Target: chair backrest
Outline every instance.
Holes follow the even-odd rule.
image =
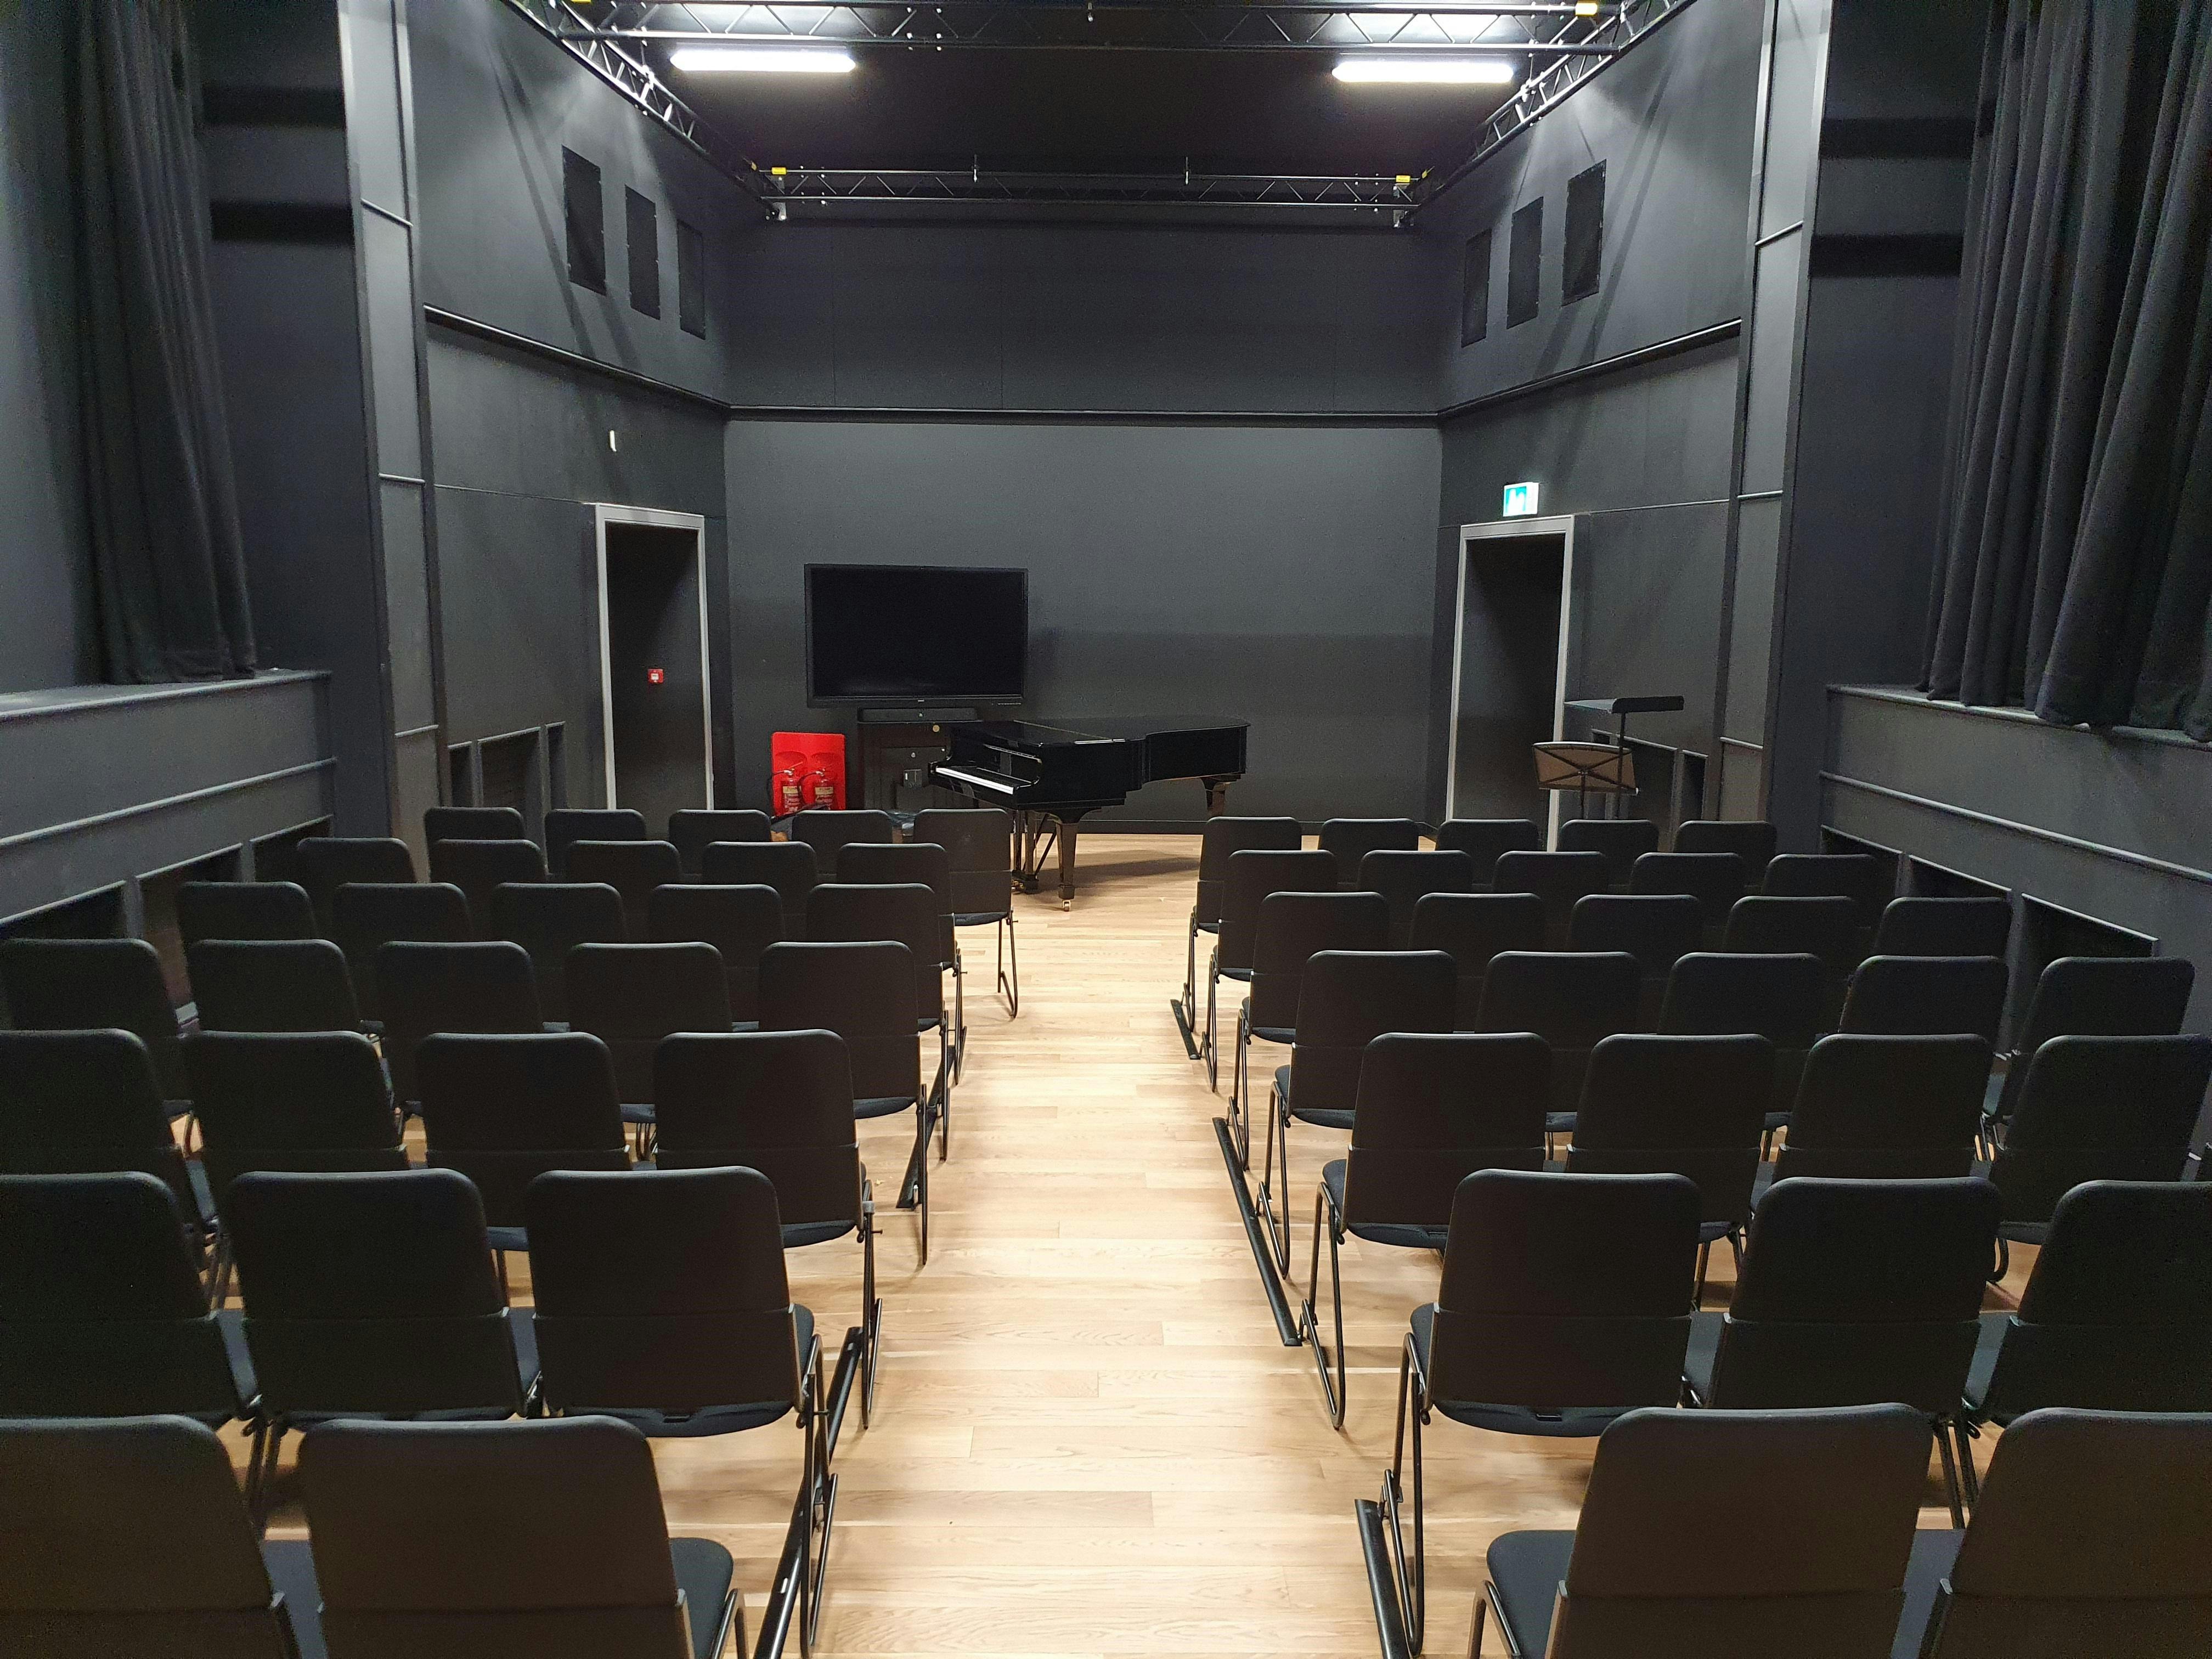
[[[1698,1188],[1705,1223],[1737,1224],[1749,1213],[1774,1073],[1773,1047],[1760,1036],[1617,1035],[1600,1040],[1590,1054],[1566,1164],[1570,1171],[1620,1174],[1669,1173],[1685,1176]]]
[[[1361,862],[1369,852],[1382,849],[1411,851],[1419,850],[1422,827],[1412,818],[1331,818],[1322,823],[1316,839],[1319,849],[1331,853],[1336,858],[1340,884],[1350,890],[1358,880]]]
[[[846,1044],[855,1101],[920,1098],[920,1046],[915,1012],[915,971],[911,951],[894,940],[859,943],[783,943],[768,948],[761,960],[761,1028],[769,1031],[824,1030],[835,1032]]]
[[[14,1027],[21,1030],[123,1030],[134,1034],[145,1048],[164,1098],[180,1101],[187,1095],[178,1027],[157,951],[149,942],[140,939],[54,939],[24,938],[0,941],[0,990]]]
[[[1362,1054],[1344,1191],[1345,1218],[1349,1226],[1408,1226],[1440,1231],[1449,1224],[1454,1195],[1464,1177],[1481,1169],[1541,1170],[1545,1157],[1545,1119],[1550,1099],[1551,1050],[1540,1039],[1528,1034],[1443,1034],[1389,1032],[1371,1039]]]
[[[2048,1409],[2023,1417],[2002,1436],[1954,1564],[1938,1590],[1926,1659],[2014,1659],[2024,1654],[2197,1655],[2212,1650],[2212,1414],[2146,1415]]]
[[[1515,852],[1501,854],[1495,867],[1493,887],[1495,891],[1535,893],[1546,905],[1547,945],[1553,950],[1565,949],[1574,903],[1584,896],[1610,890],[1612,866],[1603,854],[1590,851]]]
[[[275,1031],[359,1030],[361,1017],[343,951],[327,939],[280,940],[205,940],[188,948],[187,957],[202,1030]]]
[[[2050,1406],[2145,1412],[2212,1412],[2212,1182],[2095,1181],[2073,1188],[2059,1200],[2015,1313],[2007,1323],[1982,1407],[2002,1423],[2023,1413]]]
[[[385,944],[393,942],[464,942],[476,936],[468,902],[459,887],[441,881],[412,884],[343,884],[334,895],[332,938],[344,954],[357,1006],[365,1018],[381,1019],[375,969],[375,953]]]
[[[1507,852],[1541,850],[1545,834],[1540,823],[1529,819],[1451,819],[1438,827],[1433,841],[1437,850],[1466,852],[1473,865],[1473,879],[1478,891],[1492,889],[1498,859]]]
[[[1290,1031],[1297,1026],[1300,988],[1308,959],[1322,950],[1376,951],[1391,949],[1389,904],[1379,892],[1280,892],[1270,894],[1261,902],[1252,964],[1250,1025],[1261,1033]]]
[[[1442,950],[1454,957],[1458,981],[1455,1024],[1462,1031],[1474,1030],[1491,960],[1504,951],[1541,951],[1547,940],[1544,902],[1534,895],[1479,892],[1468,894],[1429,894],[1417,902],[1409,940],[1412,950]]]
[[[315,1431],[301,1448],[301,1471],[322,1608],[322,1627],[332,1659],[411,1659],[428,1654],[592,1656],[597,1659],[691,1659],[690,1625],[715,1620],[719,1608],[684,1607],[676,1578],[653,1457],[644,1437],[625,1423],[589,1417],[512,1423],[339,1423]]]
[[[1963,1176],[1971,1173],[1992,1055],[1990,1043],[1972,1035],[1899,1036],[1841,1034],[1823,1037],[1808,1052],[1798,1082],[1788,1139],[1778,1156],[1775,1178],[1803,1176],[1874,1178]]]
[[[170,1411],[218,1423],[245,1415],[246,1404],[231,1368],[174,1196],[161,1181],[136,1171],[46,1176],[0,1176],[0,1419],[63,1416],[105,1417]],[[10,1536],[6,1557],[23,1540]]]
[[[0,1032],[0,1170],[14,1175],[139,1170],[162,1181],[187,1218],[197,1216],[197,1205],[146,1048],[133,1033],[117,1029]]]
[[[1389,949],[1409,949],[1414,910],[1419,900],[1431,892],[1468,893],[1474,889],[1474,862],[1465,853],[1448,850],[1425,852],[1380,848],[1367,854],[1359,863],[1355,890],[1383,895],[1389,903],[1390,935]]]
[[[442,806],[426,808],[423,817],[425,842],[432,846],[444,840],[518,840],[528,837],[525,819],[518,808],[498,806]]]
[[[1820,958],[1826,975],[1839,987],[1863,957],[1863,933],[1856,905],[1841,896],[1782,896],[1756,894],[1739,900],[1730,908],[1722,948],[1730,951],[1752,954],[1808,954]]]
[[[2002,959],[1994,957],[1877,956],[1869,957],[1852,974],[1838,1029],[1846,1032],[1905,1036],[1972,1033],[1994,1046],[1998,1037],[2007,990],[2007,971]]]
[[[873,884],[825,883],[816,888],[808,901],[806,939],[817,942],[862,942],[894,939],[908,947],[915,964],[917,1018],[935,1018],[942,1014],[942,971],[951,964],[945,951],[950,932],[935,892],[922,883]]]
[[[570,1026],[603,1040],[612,1059],[616,1085],[623,1103],[644,1104],[652,1103],[653,1052],[661,1038],[678,1031],[725,1032],[732,1027],[727,985],[720,953],[710,945],[696,943],[582,944],[571,948],[565,972]]]
[[[909,840],[943,847],[949,857],[951,906],[956,916],[980,922],[1007,915],[1011,909],[1012,815],[1001,808],[931,809],[917,813]]]
[[[316,923],[313,906],[304,888],[290,882],[235,882],[192,881],[180,884],[175,893],[176,916],[182,941],[187,946],[205,939],[295,939],[315,937]]]
[[[1778,843],[1778,828],[1770,822],[1752,820],[1686,820],[1676,827],[1671,851],[1682,854],[1730,854],[1741,859],[1747,873],[1760,873],[1775,855]]]
[[[176,1417],[137,1416],[111,1421],[0,1422],[0,1651],[42,1656],[102,1655],[108,1659],[288,1659],[298,1650],[289,1612],[274,1590],[227,1451],[209,1427]]]
[[[764,844],[772,839],[771,821],[766,812],[752,810],[692,809],[678,809],[670,815],[666,840],[678,848],[686,874],[699,875],[706,847],[717,842]]]
[[[1638,1410],[1609,1425],[1600,1441],[1552,1625],[1549,1659],[1631,1654],[1657,1659],[1748,1653],[1887,1659],[1905,1604],[1904,1585],[1928,1458],[1927,1424],[1903,1407],[1879,1405],[1837,1410],[1791,1412]],[[1729,1549],[1701,1547],[1715,1525],[1728,1528]]]
[[[2059,1036],[2165,1036],[2180,1031],[2193,986],[2194,964],[2187,957],[2135,958],[2072,957],[2057,958],[2045,966],[2035,988],[2018,1051],[2031,1055],[2045,1042]]]
[[[492,921],[497,937],[523,946],[530,957],[539,1007],[546,1019],[567,1019],[566,966],[568,950],[581,943],[625,943],[629,934],[620,894],[609,884],[594,883],[546,883],[508,885],[495,890],[492,901]]]
[[[712,945],[720,956],[732,1020],[750,1022],[757,1018],[758,967],[761,952],[783,937],[783,910],[781,897],[774,889],[763,884],[727,886],[696,884],[664,885],[654,891],[648,907],[648,933],[653,941],[666,943],[696,942]]]
[[[1749,866],[1733,852],[1680,852],[1644,854],[1635,861],[1629,879],[1629,892],[1637,895],[1677,895],[1691,896],[1698,902],[1708,948],[1718,945],[1723,939],[1730,910],[1744,895]]]
[[[1562,852],[1595,851],[1607,860],[1613,887],[1626,890],[1635,862],[1641,856],[1659,851],[1659,826],[1650,820],[1632,817],[1611,819],[1573,819],[1561,823],[1556,846]]]
[[[1705,930],[1702,910],[1696,899],[1682,895],[1629,895],[1607,893],[1589,895],[1577,901],[1571,914],[1568,946],[1574,952],[1626,952],[1637,957],[1642,978],[1638,1003],[1638,1024],[1647,1028],[1656,1023],[1668,975],[1680,957],[1702,948]]]
[[[1369,1042],[1388,1031],[1445,1033],[1452,1030],[1457,980],[1451,958],[1439,951],[1401,952],[1335,951],[1316,952],[1306,963],[1300,991],[1291,1064],[1291,1100],[1294,1111],[1354,1112],[1361,1066]]]
[[[507,940],[463,943],[392,942],[379,947],[374,969],[385,1027],[383,1051],[392,1078],[395,1096],[403,1104],[416,1099],[414,1064],[415,1048],[425,1037],[435,1032],[529,1033],[543,1030],[531,957],[520,946]]]
[[[1864,854],[1800,854],[1782,853],[1769,860],[1761,883],[1764,893],[1777,896],[1838,896],[1851,898],[1857,907],[1861,926],[1870,932],[1877,925],[1882,912],[1894,895],[1894,870],[1880,860]]]
[[[451,1170],[428,1169],[394,1173],[248,1173],[232,1184],[224,1218],[245,1297],[245,1331],[264,1411],[281,1417],[325,1414],[408,1414],[441,1411],[516,1412],[523,1402],[507,1311],[494,1269],[482,1204],[470,1180]]]
[[[627,927],[633,939],[646,937],[651,896],[660,885],[679,884],[685,878],[680,854],[672,842],[641,840],[608,841],[578,840],[568,847],[564,871],[568,880],[611,884],[622,896]]]
[[[808,844],[814,849],[821,870],[834,871],[839,849],[850,842],[892,842],[897,839],[895,822],[888,812],[877,810],[809,808],[792,816],[787,823],[790,840]]]
[[[1636,958],[1625,952],[1502,952],[1491,963],[1480,1016],[1482,1030],[1492,1031],[1531,1031],[1547,1039],[1557,1055],[1560,1050],[1587,1050],[1604,1037],[1634,1028],[1640,972]]]
[[[249,1170],[354,1171],[404,1170],[409,1165],[379,1055],[368,1038],[355,1031],[305,1033],[204,1032],[188,1043],[186,1054],[209,1187],[219,1211],[231,1182]]]
[[[1317,850],[1243,850],[1232,852],[1227,860],[1218,921],[1218,965],[1222,970],[1251,970],[1261,903],[1268,895],[1278,891],[1327,892],[1338,890],[1337,861],[1333,853]]]
[[[941,919],[936,960],[945,969],[951,966],[954,946],[951,861],[947,849],[933,842],[911,842],[902,843],[851,842],[838,849],[835,878],[839,885],[925,885],[931,890],[934,908]]]
[[[1231,857],[1240,851],[1294,852],[1303,848],[1303,826],[1296,818],[1220,816],[1206,819],[1201,836],[1194,919],[1201,924],[1217,924],[1221,919]]]
[[[656,1163],[663,1170],[738,1166],[758,1170],[772,1182],[785,1227],[855,1223],[860,1204],[860,1163],[856,1139],[852,1070],[845,1043],[832,1031],[817,1030],[673,1036],[663,1042],[656,1059]]]
[[[549,875],[544,855],[535,842],[518,837],[506,840],[458,839],[433,842],[428,848],[431,880],[451,884],[463,892],[476,938],[495,937],[492,915],[493,895],[501,884],[544,882]]]
[[[524,1195],[536,1176],[553,1170],[622,1171],[629,1168],[613,1064],[605,1044],[591,1034],[574,1032],[517,1035],[434,1035],[418,1048],[417,1065],[429,1165],[459,1171],[478,1189],[488,1225],[510,1227],[524,1225]]]
[[[2009,941],[2013,907],[2008,900],[1997,897],[1954,897],[1910,896],[1892,900],[1883,911],[1872,947],[1875,955],[1952,957],[1963,956],[2006,957]]]
[[[569,848],[577,841],[644,841],[649,833],[642,814],[632,809],[593,809],[564,808],[549,811],[544,817],[544,839],[550,872],[556,880],[568,880],[566,860]]]
[[[2025,1082],[1990,1173],[2004,1196],[2006,1221],[2031,1224],[2046,1220],[2064,1192],[2087,1180],[2169,1181],[2180,1177],[2212,1073],[2212,1037],[2194,1035],[2162,1036],[2059,1036],[2045,1042],[2025,1066]]]
[[[1820,958],[1809,953],[1771,954],[1698,951],[1679,959],[1670,976],[1659,1029],[1680,1035],[1754,1033],[1765,1036],[1781,1051],[1808,1049],[1821,1022],[1824,971]]]
[[[311,836],[296,842],[295,855],[302,884],[308,892],[321,927],[327,931],[333,922],[332,901],[337,886],[348,883],[406,883],[418,878],[412,854],[404,841],[392,837],[352,837]]]
[[[1979,1334],[1979,1313],[2001,1215],[2001,1200],[1990,1182],[1978,1178],[1868,1181],[1802,1177],[1778,1182],[1759,1200],[1714,1364],[1711,1406],[1753,1409],[1902,1402],[1931,1416],[1956,1413]]]
[[[702,876],[706,884],[724,885],[764,884],[776,888],[785,908],[784,930],[787,939],[798,939],[805,937],[807,899],[820,878],[818,860],[812,847],[799,840],[760,843],[713,843],[702,855]]]
[[[1467,1176],[1455,1195],[1437,1308],[1429,1381],[1432,1398],[1548,1410],[1627,1408],[1675,1402],[1689,1333],[1700,1212],[1693,1184],[1674,1175],[1606,1176],[1487,1170]]]

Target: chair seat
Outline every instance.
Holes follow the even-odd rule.
[[[714,1659],[722,1638],[720,1621],[735,1573],[732,1553],[720,1544],[702,1538],[676,1537],[669,1540],[674,1577],[686,1602],[694,1659]],[[311,1659],[303,1650],[300,1659]]]
[[[1395,1248],[1443,1249],[1447,1238],[1448,1226],[1425,1226],[1416,1224],[1386,1224],[1358,1222],[1347,1224],[1346,1231],[1363,1241]],[[1341,1159],[1325,1164],[1322,1177],[1338,1213],[1343,1212],[1347,1162]]]
[[[1725,1318],[1723,1312],[1701,1310],[1693,1313],[1684,1366],[1685,1376],[1699,1400],[1710,1402],[1713,1376]]]
[[[240,1401],[251,1406],[258,1395],[258,1387],[243,1327],[244,1313],[243,1308],[227,1308],[216,1310],[215,1317]]]
[[[655,1108],[651,1104],[641,1103],[624,1103],[620,1106],[621,1120],[627,1124],[653,1124],[656,1120]]]
[[[1558,1591],[1569,1570],[1575,1539],[1574,1531],[1528,1531],[1503,1533],[1492,1542],[1486,1557],[1488,1576],[1494,1590],[1494,1602],[1509,1627],[1509,1651],[1534,1656],[1546,1652]]]
[[[781,1230],[783,1247],[787,1249],[804,1247],[840,1238],[854,1232],[859,1224],[854,1220],[829,1220],[784,1224]]]
[[[704,1437],[743,1431],[772,1423],[793,1413],[793,1405],[788,1401],[770,1401],[718,1406],[681,1415],[646,1408],[589,1406],[574,1407],[569,1414],[611,1415],[632,1425],[649,1437],[686,1438]],[[797,1303],[792,1304],[799,1353],[803,1359],[814,1338],[814,1318],[809,1308]]]
[[[283,1597],[294,1631],[299,1659],[325,1659],[327,1651],[319,1624],[319,1589],[313,1566],[312,1546],[307,1540],[264,1541],[260,1547],[264,1565],[274,1589]]]
[[[1638,1407],[1580,1407],[1552,1412],[1522,1405],[1452,1401],[1437,1398],[1431,1401],[1432,1408],[1450,1419],[1469,1426],[1539,1437],[1595,1437],[1615,1419]],[[1429,1371],[1437,1305],[1431,1304],[1413,1310],[1411,1329],[1417,1355],[1425,1373]]]
[[[1347,1131],[1353,1127],[1354,1112],[1348,1109],[1303,1109],[1291,1099],[1291,1067],[1285,1066],[1277,1068],[1274,1078],[1275,1091],[1292,1118],[1317,1127]]]
[[[1904,1607],[1891,1659],[1917,1659],[1941,1584],[1954,1569],[1964,1535],[1962,1531],[1938,1528],[1915,1531],[1906,1571]]]
[[[1249,983],[1255,977],[1255,970],[1249,968],[1224,968],[1218,969],[1217,975],[1218,978]]]
[[[492,1225],[487,1227],[486,1231],[490,1248],[495,1253],[527,1253],[529,1247],[526,1229],[519,1225]]]
[[[1255,1039],[1285,1046],[1293,1045],[1296,1041],[1295,1029],[1291,1027],[1267,1026],[1256,1026],[1250,1029],[1249,1036]]]
[[[914,1096],[859,1098],[854,1103],[855,1119],[870,1119],[892,1115],[913,1108],[917,1103]]]
[[[1547,1135],[1562,1134],[1572,1134],[1577,1124],[1577,1113],[1571,1111],[1556,1111],[1546,1113],[1545,1127]]]
[[[1199,921],[1195,925],[1197,931],[1206,933],[1218,935],[1220,930],[1220,923],[1218,920]]]
[[[1011,918],[1011,909],[989,912],[957,912],[952,915],[952,925],[956,927],[968,927],[997,924]]]
[[[2008,1310],[1981,1314],[1977,1346],[1969,1369],[1962,1394],[1974,1416],[1979,1420],[2005,1335],[2014,1316]]]
[[[203,1165],[198,1160],[189,1160],[185,1166],[188,1184],[198,1210],[198,1218],[204,1226],[212,1223],[216,1214],[210,1182]]]

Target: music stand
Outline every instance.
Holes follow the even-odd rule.
[[[1603,744],[1553,741],[1533,744],[1539,788],[1552,793],[1577,792],[1578,799],[1577,817],[1587,817],[1587,798],[1592,793],[1619,797],[1637,792],[1632,751]]]

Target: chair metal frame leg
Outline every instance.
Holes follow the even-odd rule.
[[[1344,1236],[1341,1213],[1324,1178],[1317,1186],[1308,1290],[1301,1309],[1301,1334],[1313,1352],[1324,1392],[1332,1429],[1342,1431],[1348,1401],[1348,1376],[1340,1278],[1340,1246]],[[1324,1231],[1328,1237],[1331,1273],[1334,1344],[1334,1355],[1320,1336],[1316,1305],[1322,1244]],[[1334,1362],[1334,1377],[1331,1376],[1331,1359]]]
[[[1218,1057],[1216,1034],[1218,1016],[1218,945],[1210,957],[1208,990],[1205,1025],[1200,1039],[1201,1055],[1206,1062],[1209,1090],[1218,1093]]]
[[[1237,1139],[1240,1158],[1249,1170],[1249,1050],[1251,1039],[1249,1022],[1249,998],[1238,1006],[1236,1045],[1232,1063],[1231,1089],[1226,1116]]]
[[[1972,1455],[1971,1443],[1979,1433],[1972,1420],[1961,1414],[1952,1419],[1951,1428],[1956,1448],[1961,1487],[1966,1507],[1970,1512],[1979,1502],[1978,1475]]]
[[[1943,1468],[1947,1496],[1954,1528],[1962,1529],[1966,1526],[1966,1509],[1959,1473],[1954,1464],[1951,1431],[1952,1419],[1939,1417],[1933,1423],[1933,1434]]]
[[[1263,1146],[1263,1168],[1257,1194],[1257,1204],[1279,1273],[1288,1274],[1291,1269],[1292,1237],[1287,1195],[1289,1179],[1287,1133],[1290,1118],[1289,1109],[1272,1080],[1267,1097],[1267,1136]],[[1280,1141],[1284,1197],[1279,1206],[1273,1188],[1275,1150]]]
[[[819,1630],[838,1479],[829,1468],[831,1449],[827,1439],[827,1416],[823,1404],[821,1346],[818,1336],[811,1342],[804,1367],[799,1423],[804,1440],[802,1481],[795,1510],[804,1510],[804,1534],[799,1573],[799,1628],[802,1655],[811,1655]]]
[[[956,939],[953,947],[951,966],[954,992],[952,1070],[954,1079],[957,1080],[964,1065],[964,1053],[967,1039],[967,1028],[964,1012],[964,965],[963,954]]]
[[[256,1417],[253,1421],[245,1496],[256,1538],[264,1535],[270,1507],[270,1498],[278,1463],[284,1425],[280,1419]]]
[[[864,1164],[861,1170],[861,1200],[859,1228],[863,1252],[862,1280],[862,1371],[860,1395],[863,1429],[870,1425],[876,1387],[882,1305],[876,1289],[875,1239],[877,1231],[875,1205],[872,1185]]]
[[[949,1158],[950,1101],[952,1090],[952,1079],[957,1067],[944,1023],[941,1019],[937,1029],[940,1042],[940,1054],[931,1091],[934,1099],[939,1141],[939,1161],[943,1162]]]
[[[1425,1534],[1422,1431],[1430,1416],[1427,1384],[1409,1331],[1402,1349],[1393,1461],[1384,1473],[1381,1498],[1411,1653],[1420,1653],[1425,1632]],[[1406,1456],[1409,1437],[1411,1445],[1413,1547],[1410,1557],[1406,1550],[1402,1522]]]
[[[1000,955],[996,988],[1007,1001],[1010,1018],[1018,1018],[1019,1004],[1018,963],[1014,917],[1010,909],[994,926],[994,935],[998,940]]]

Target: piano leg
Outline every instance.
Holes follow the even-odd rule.
[[[1206,813],[1209,817],[1221,815],[1226,809],[1226,792],[1229,783],[1234,780],[1228,778],[1206,777],[1202,780],[1206,793]]]
[[[1059,833],[1060,893],[1064,910],[1071,910],[1075,890],[1075,875],[1078,820],[1072,817],[1061,820]]]

